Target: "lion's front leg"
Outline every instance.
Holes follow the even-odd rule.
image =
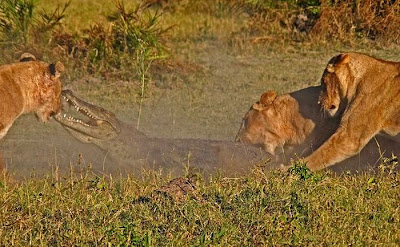
[[[365,116],[362,118],[357,117],[358,113],[354,116],[343,120],[340,126],[334,134],[322,145],[314,152],[305,159],[309,168],[314,171],[323,169],[333,165],[359,153],[366,144],[380,131],[380,127],[378,123],[374,123],[374,121],[365,117]],[[361,121],[364,118],[366,121]]]

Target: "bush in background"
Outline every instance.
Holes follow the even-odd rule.
[[[249,39],[254,43],[289,42],[315,42],[322,41],[327,42],[331,41],[350,44],[367,41],[375,42],[379,44],[400,43],[400,0],[360,0],[356,1],[350,0],[239,0],[219,0],[217,1],[207,1],[199,6],[191,5],[191,8],[200,8],[201,11],[212,14],[215,16],[221,16],[221,13],[229,14],[244,13],[248,14],[248,21],[239,36]]]
[[[29,46],[40,41],[44,43],[48,42],[51,36],[50,33],[54,30],[56,26],[59,26],[64,16],[65,11],[69,4],[69,2],[62,6],[57,7],[53,12],[48,12],[44,10],[38,12],[36,11],[37,5],[37,0],[4,0],[0,2],[0,38],[3,46]]]
[[[126,8],[123,1],[115,1],[115,11],[108,15],[106,22],[100,23],[93,20],[91,25],[80,27],[79,33],[70,33],[62,29],[62,22],[70,2],[53,10],[37,10],[38,0],[2,0],[0,4],[0,49],[5,51],[2,60],[8,62],[7,57],[11,46],[13,54],[25,51],[40,51],[39,58],[44,54],[62,60],[72,70],[104,76],[113,76],[123,79],[134,78],[143,79],[143,72],[148,78],[148,69],[153,61],[168,57],[165,36],[170,27],[163,23],[166,13],[187,18],[198,15],[207,17],[199,20],[205,24],[198,24],[199,27],[209,28],[221,19],[241,19],[238,28],[234,28],[230,37],[232,42],[269,44],[276,43],[284,47],[291,43],[338,43],[353,44],[369,42],[376,44],[400,44],[400,0],[360,0],[356,1],[350,0],[206,0],[202,1],[192,0],[155,0],[141,1],[132,9]],[[184,29],[179,19],[174,19],[175,22],[167,24]],[[217,33],[204,38],[216,37]],[[189,34],[187,38],[197,39]],[[199,30],[191,27],[187,30]],[[214,31],[219,32],[217,27]]]
[[[250,27],[260,33],[274,34],[277,35],[278,39],[282,37],[290,40],[301,41],[316,41],[318,40],[351,43],[363,41],[371,41],[383,44],[393,43],[400,44],[400,0],[360,0],[356,1],[350,0],[282,0],[278,1],[262,0],[250,0],[243,3],[251,6],[252,19]]]
[[[163,35],[168,29],[161,26],[160,19],[163,13],[156,11],[152,11],[148,4],[142,3],[138,4],[134,10],[127,10],[122,0],[115,3],[116,11],[107,17],[108,22],[103,24],[96,23],[83,30],[81,36],[76,36],[60,32],[54,38],[54,45],[61,45],[65,56],[73,58],[80,68],[85,67],[89,73],[99,72],[102,73],[121,73],[120,76],[124,77],[123,71],[127,70],[134,73],[128,73],[127,78],[138,71],[134,69],[138,66],[143,66],[139,63],[147,63],[154,60],[165,58],[167,55],[166,49],[163,43]]]
[[[357,1],[343,0],[322,0],[321,11],[318,20],[312,30],[312,35],[326,40],[333,39],[337,39],[343,41],[350,41],[368,39],[366,40],[377,41],[385,44],[392,43],[400,44],[400,0],[383,0],[379,1],[373,0],[361,0]]]

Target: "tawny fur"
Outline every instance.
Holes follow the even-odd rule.
[[[275,92],[269,91],[260,96],[260,100],[253,105],[243,118],[242,124],[237,135],[236,140],[247,144],[257,144],[263,146],[266,151],[274,155],[279,156],[278,152],[284,149],[286,153],[293,147],[298,155],[306,155],[312,152],[314,147],[318,147],[334,132],[337,127],[338,121],[328,120],[321,117],[320,109],[316,101],[317,101],[320,91],[320,87],[310,87],[293,93],[276,96]],[[290,152],[286,154],[290,155]]]
[[[0,66],[0,140],[5,135],[14,122],[21,114],[34,112],[42,122],[47,122],[52,114],[57,114],[60,110],[60,99],[61,89],[60,74],[64,68],[60,61],[55,64],[50,64],[40,61],[25,61],[21,62],[10,64]],[[5,168],[0,166],[0,170]],[[34,60],[34,56],[33,58],[29,60]]]
[[[336,131],[325,143],[309,156],[305,158],[308,167],[312,170],[319,170],[331,166],[360,152],[363,147],[378,133],[384,133],[395,137],[400,131],[400,102],[399,98],[400,88],[400,63],[386,61],[374,58],[365,54],[353,53],[345,53],[337,56],[331,59],[324,72],[321,82],[322,91],[319,102],[326,113],[332,116],[342,115],[340,125]]]

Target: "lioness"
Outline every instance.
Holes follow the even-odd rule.
[[[60,111],[60,105],[61,83],[59,78],[64,67],[60,61],[54,64],[50,64],[40,61],[35,61],[34,57],[29,58],[28,54],[24,54],[20,57],[22,62],[4,65],[0,65],[0,140],[5,135],[14,122],[21,114],[34,112],[39,119],[43,122],[47,122],[52,115]],[[0,167],[1,171],[5,167]]]
[[[309,156],[305,158],[308,167],[313,170],[319,170],[332,165],[356,154],[379,132],[385,133],[391,136],[396,136],[400,131],[400,101],[399,97],[400,89],[400,63],[386,61],[374,58],[365,54],[355,53],[347,53],[336,56],[330,60],[323,74],[321,81],[321,95],[319,101],[323,110],[331,116],[335,116],[342,115],[341,121],[338,128],[332,136],[314,152]]]
[[[245,115],[238,133],[235,140],[249,144],[257,144],[263,146],[266,151],[274,155],[279,159],[282,154],[282,150],[288,156],[292,155],[295,151],[299,156],[304,156],[309,154],[318,147],[335,132],[339,122],[339,118],[335,119],[327,119],[322,117],[317,102],[320,92],[320,86],[303,89],[292,93],[277,96],[275,92],[269,91],[263,94],[258,102],[254,103],[250,109]]]

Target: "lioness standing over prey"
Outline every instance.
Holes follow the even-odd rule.
[[[304,159],[311,170],[319,170],[332,165],[356,154],[379,132],[392,136],[396,136],[400,131],[400,63],[381,60],[364,54],[356,53],[347,53],[336,56],[330,60],[323,74],[321,81],[321,86],[322,90],[319,102],[323,110],[331,116],[342,115],[341,121],[337,130],[327,141],[314,152]]]
[[[47,122],[52,115],[60,112],[60,104],[61,84],[60,77],[64,67],[62,63],[58,62],[54,64],[50,64],[40,61],[36,61],[33,55],[24,53],[21,57],[21,62],[3,65],[0,66],[0,139],[3,138],[13,123],[21,114],[34,112],[39,119],[43,122]],[[4,166],[0,160],[0,171],[4,169]]]

